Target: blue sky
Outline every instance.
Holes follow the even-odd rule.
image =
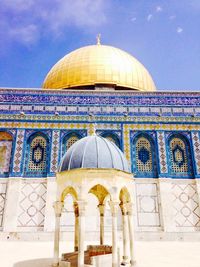
[[[159,90],[200,91],[200,0],[85,0],[0,0],[0,87],[40,87],[50,68],[63,56],[73,50],[82,46],[96,43],[96,34],[101,33],[102,43],[120,48],[130,53],[143,63],[150,72]]]

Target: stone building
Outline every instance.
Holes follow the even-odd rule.
[[[169,92],[157,91],[154,82],[145,67],[133,57],[127,53],[114,47],[98,44],[91,46],[83,47],[68,54],[52,67],[45,80],[41,89],[17,88],[0,88],[0,202],[0,229],[2,238],[32,238],[47,239],[52,238],[54,227],[54,215],[53,204],[56,199],[56,184],[55,175],[58,165],[66,151],[78,140],[91,134],[95,123],[96,134],[114,142],[124,153],[130,164],[135,188],[134,201],[134,224],[137,239],[171,239],[182,238],[199,239],[200,215],[200,135],[200,92]],[[69,196],[68,200],[71,204],[66,204],[61,220],[61,232],[73,230],[74,224],[74,212],[72,201]],[[86,228],[87,233],[98,231],[100,223],[96,217],[98,211],[88,208]],[[109,232],[111,225],[109,207],[106,207],[108,215],[105,224],[105,230]],[[96,201],[93,197],[89,196],[88,205]]]

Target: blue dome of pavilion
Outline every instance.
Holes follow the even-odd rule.
[[[129,165],[122,151],[112,142],[102,137],[95,135],[91,135],[93,136],[88,136],[81,139],[74,143],[65,154],[62,159],[58,171],[60,172],[73,169],[80,168],[88,168],[111,169],[116,169],[130,173]]]

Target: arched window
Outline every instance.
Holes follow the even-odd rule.
[[[192,170],[192,164],[190,147],[189,143],[183,136],[179,135],[174,135],[170,138],[169,143],[169,156],[168,154],[170,164],[169,165],[170,174],[173,176],[177,176],[181,177],[188,176],[192,176],[193,171]]]
[[[62,157],[66,152],[74,143],[80,139],[80,136],[75,133],[69,133],[71,134],[67,134],[63,140],[62,151]]]
[[[117,135],[112,133],[102,133],[101,136],[107,139],[112,142],[120,148],[120,143],[119,139]]]
[[[48,143],[49,143],[46,137],[42,134],[36,134],[32,136],[31,136],[28,141],[28,145],[26,153],[26,157],[25,172],[27,175],[34,176],[45,176],[47,175],[48,157]]]
[[[11,134],[7,132],[0,132],[0,175],[3,176],[8,176],[10,169],[11,154],[12,148],[12,143],[13,139]]]
[[[153,140],[151,140],[151,138],[146,135],[139,135],[134,141],[132,157],[132,169],[135,174],[136,177],[157,177],[157,163],[155,150],[155,146]]]

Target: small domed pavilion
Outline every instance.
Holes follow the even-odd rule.
[[[57,200],[54,206],[56,219],[54,249],[54,266],[59,266],[59,243],[60,221],[65,198],[69,193],[73,199],[75,219],[74,242],[74,253],[63,254],[62,263],[70,262],[71,265],[62,265],[65,266],[96,266],[95,261],[98,256],[99,266],[110,266],[115,267],[119,266],[117,228],[117,220],[118,210],[121,209],[123,226],[123,251],[122,264],[126,266],[134,266],[133,221],[133,210],[132,212],[134,191],[133,182],[133,177],[130,171],[128,163],[122,151],[112,142],[102,137],[96,135],[92,135],[81,139],[71,146],[64,156],[59,167],[57,174]],[[100,240],[99,245],[93,247],[93,258],[88,248],[84,252],[85,217],[85,213],[87,202],[87,197],[88,193],[94,194],[98,200],[98,206],[100,218]],[[112,217],[112,247],[104,245],[104,213],[105,201],[109,199]],[[76,257],[75,265],[69,260]]]

